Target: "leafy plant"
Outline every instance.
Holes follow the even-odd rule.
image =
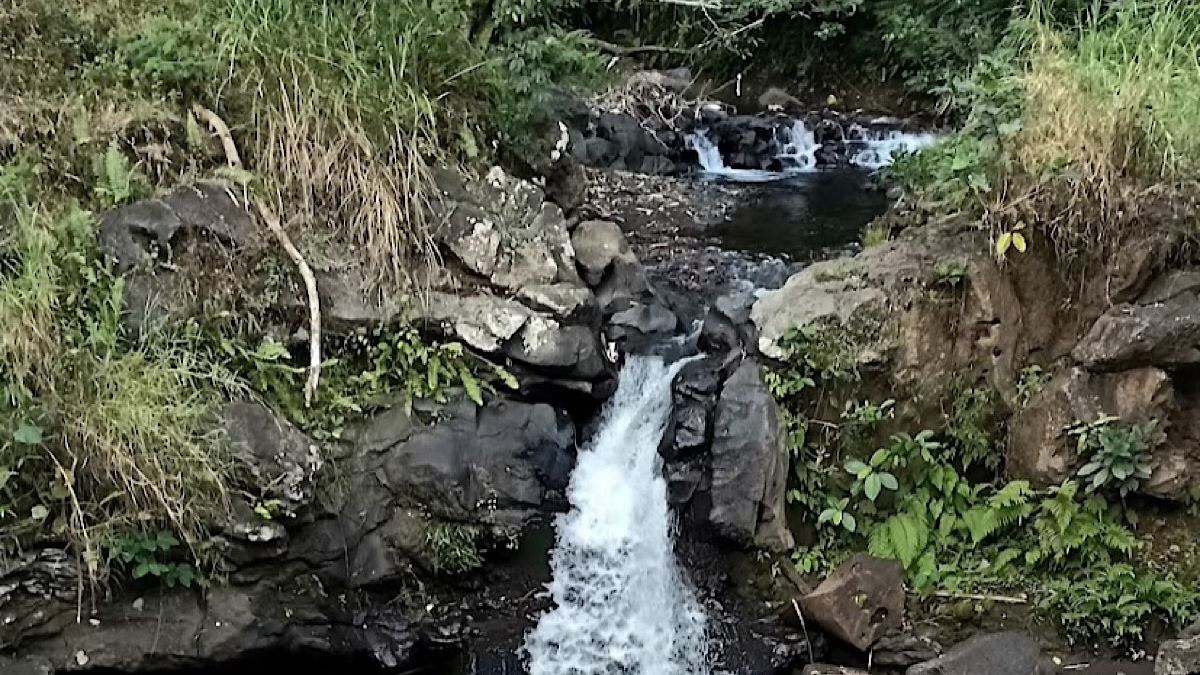
[[[114,206],[126,203],[140,196],[145,191],[146,179],[129,161],[121,150],[120,145],[114,140],[108,146],[104,153],[93,158],[93,170],[95,177],[94,194],[103,206]]]
[[[457,523],[435,523],[426,528],[425,542],[435,572],[455,575],[464,574],[480,567],[483,561],[478,548],[478,538],[480,533],[478,527]]]
[[[1125,562],[1085,570],[1081,575],[1052,580],[1048,585],[1049,592],[1039,605],[1044,609],[1049,609],[1060,621],[1072,643],[1091,645],[1104,642],[1117,647],[1133,648],[1143,639],[1145,630],[1151,623],[1158,621],[1167,629],[1180,627],[1192,618],[1200,606],[1200,598],[1195,589],[1182,585],[1173,579],[1147,571],[1138,571]]]
[[[998,397],[991,387],[966,383],[956,377],[949,389],[952,397],[946,416],[946,431],[964,468],[980,465],[994,471],[998,469],[1002,459],[1003,447],[999,445],[1003,436],[1003,426]]]
[[[1018,398],[1022,406],[1027,405],[1032,398],[1043,389],[1046,384],[1052,379],[1052,375],[1044,370],[1041,366],[1031,365],[1022,369],[1017,383],[1017,390]]]
[[[869,464],[858,460],[849,460],[843,468],[855,478],[851,488],[851,494],[856,496],[861,493],[874,503],[883,489],[894,491],[898,489],[898,482],[895,475],[881,469],[890,457],[887,450],[880,449],[872,457]]]
[[[935,268],[935,285],[941,287],[951,289],[955,289],[961,286],[967,277],[968,267],[967,263],[960,261],[945,261],[938,264]]]
[[[129,532],[116,539],[112,545],[111,556],[129,570],[132,579],[136,580],[148,577],[156,578],[168,588],[172,588],[176,586],[191,587],[197,578],[193,567],[185,562],[176,562],[171,560],[172,553],[181,544],[169,531],[156,532]]]
[[[863,233],[862,242],[864,247],[868,248],[881,245],[887,243],[891,237],[891,228],[888,223],[881,221],[876,221],[867,225]]]
[[[1024,232],[1027,224],[1020,222],[1008,229],[1002,231],[996,240],[995,247],[995,253],[997,258],[1001,260],[1005,259],[1009,250],[1013,249],[1022,254],[1026,252],[1027,248],[1027,241]]]
[[[856,531],[857,522],[854,516],[846,511],[849,504],[849,498],[836,499],[829,497],[827,508],[820,513],[818,519],[818,525],[829,523],[835,526],[839,526],[852,533]]]
[[[1118,417],[1103,416],[1095,421],[1088,423],[1079,423],[1070,428],[1068,434],[1077,437],[1077,452],[1089,460],[1078,470],[1078,475],[1087,481],[1088,493],[1103,489],[1115,489],[1122,499],[1139,488],[1142,482],[1151,477],[1151,461],[1150,452],[1154,439],[1156,425],[1154,421],[1141,425],[1118,424]]]

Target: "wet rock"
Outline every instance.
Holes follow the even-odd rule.
[[[1180,639],[1166,641],[1160,646],[1155,664],[1154,675],[1193,675],[1200,672],[1200,637],[1193,636]]]
[[[884,561],[861,553],[854,556],[836,570],[811,593],[801,598],[800,605],[805,615],[832,635],[864,652],[887,632],[898,626],[902,618],[905,597],[903,569],[895,561]]]
[[[1106,414],[1120,417],[1123,422],[1134,424],[1147,422],[1152,419],[1165,421],[1174,406],[1174,392],[1167,373],[1155,368],[1144,368],[1109,374],[1094,374],[1080,368],[1075,368],[1058,375],[1037,394],[1009,421],[1010,439],[1007,451],[1007,468],[1012,476],[1029,480],[1039,487],[1059,483],[1074,473],[1080,460],[1074,439],[1066,437],[1066,428],[1080,421],[1093,421]]]
[[[287,421],[276,416],[269,408],[258,403],[233,403],[226,406],[222,412],[224,433],[233,455],[248,473],[253,485],[259,490],[258,496],[265,500],[275,500],[279,505],[281,515],[294,516],[312,501],[315,491],[315,478],[322,465],[317,445]]]
[[[628,252],[629,248],[623,233],[616,223],[592,220],[581,222],[572,233],[571,242],[576,254],[576,260],[584,280],[593,287],[600,284],[610,266],[617,257]]]
[[[644,269],[632,251],[616,256],[608,273],[596,290],[596,298],[602,314],[609,315],[629,308],[633,303],[646,299],[649,294],[649,286]]]
[[[1040,649],[1032,638],[1022,633],[1003,632],[975,636],[955,646],[942,656],[934,660],[912,666],[907,671],[907,675],[1049,675],[1055,671],[1042,659]]]
[[[635,331],[644,335],[665,334],[673,332],[678,327],[678,320],[674,313],[660,304],[656,303],[643,304],[637,303],[627,309],[613,314],[609,320],[610,325]]]
[[[643,159],[639,169],[642,173],[653,175],[670,175],[676,173],[677,169],[675,162],[667,157],[659,156],[648,156]]]
[[[774,550],[790,548],[793,540],[784,520],[784,500],[789,459],[778,407],[763,383],[758,362],[746,360],[727,381],[716,404],[711,455],[712,486],[711,493],[712,502],[708,518],[717,533],[740,545],[755,545]]]
[[[941,644],[931,638],[892,631],[885,635],[876,642],[871,651],[873,665],[903,669],[916,664],[932,660],[940,656],[944,650]]]
[[[801,101],[784,90],[777,87],[770,87],[758,96],[757,102],[760,107],[765,110],[780,111],[787,112],[791,114],[802,114],[804,106]]]
[[[672,411],[660,452],[668,462],[699,451],[706,447],[709,441],[713,413],[721,383],[717,363],[712,359],[706,359],[685,365],[672,383]]]
[[[1146,305],[1118,305],[1110,309],[1096,321],[1072,352],[1072,356],[1087,368],[1100,371],[1111,371],[1148,366],[1171,367],[1200,363],[1200,294],[1194,291],[1179,292],[1162,302]]]
[[[597,334],[587,326],[564,326],[555,321],[534,315],[528,320],[515,340],[505,345],[504,352],[512,358],[526,364],[555,370],[566,376],[587,379],[597,378],[606,372],[605,363],[600,353],[600,347]]]
[[[541,507],[549,490],[563,490],[574,462],[575,432],[572,423],[549,405],[502,401],[479,408],[467,402],[453,408],[451,418],[419,432],[387,451],[382,467],[386,486],[399,503],[429,510],[435,517],[460,521],[486,520],[501,525],[519,525]]]

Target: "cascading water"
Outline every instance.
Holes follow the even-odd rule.
[[[675,561],[666,489],[658,449],[671,408],[670,382],[684,362],[666,365],[660,357],[631,356],[621,373],[618,390],[606,408],[599,432],[581,455],[567,493],[573,509],[557,522],[558,541],[551,560],[553,579],[549,587],[557,607],[544,615],[526,640],[530,675],[708,675],[706,618]]]
[[[850,158],[850,163],[866,169],[878,169],[891,164],[895,154],[901,151],[908,152],[915,152],[936,142],[937,136],[931,133],[908,133],[893,129],[877,131],[860,129],[865,137],[864,147]]]

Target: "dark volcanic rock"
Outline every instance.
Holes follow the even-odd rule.
[[[887,632],[900,624],[905,598],[903,570],[897,562],[877,559],[860,553],[841,565],[811,593],[801,598],[800,604],[806,616],[834,636],[864,652]]]
[[[1193,675],[1200,672],[1200,637],[1192,636],[1163,642],[1158,652],[1155,666],[1154,675]]]
[[[789,461],[782,424],[777,405],[762,381],[758,362],[747,359],[727,381],[716,406],[712,451],[712,503],[708,518],[719,534],[741,545],[756,545],[772,549],[790,549],[793,540],[784,520],[784,500]]]
[[[906,675],[1049,675],[1054,671],[1043,660],[1037,643],[1030,637],[1022,633],[1002,632],[975,636],[955,646],[939,658],[910,667]]]
[[[721,382],[717,365],[711,357],[685,365],[672,383],[673,407],[660,452],[668,462],[700,451],[709,443],[712,426],[712,418]]]
[[[436,516],[450,520],[471,521],[485,516],[502,525],[520,524],[542,505],[548,489],[564,489],[574,462],[575,439],[574,427],[566,417],[548,405],[504,401],[481,408],[468,404],[458,406],[450,419],[423,430],[387,451],[383,466],[387,487],[400,503],[425,508]]]

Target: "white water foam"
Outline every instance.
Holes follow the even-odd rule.
[[[666,490],[658,450],[671,406],[670,384],[683,362],[668,366],[659,357],[631,356],[621,373],[618,390],[606,408],[598,434],[581,454],[567,493],[573,509],[559,519],[557,545],[551,557],[553,580],[548,587],[557,607],[543,615],[525,642],[530,675],[709,675],[705,615],[682,576],[675,559]]]
[[[802,120],[795,120],[790,127],[781,127],[777,132],[777,140],[780,150],[776,156],[782,163],[782,171],[771,171],[736,169],[727,166],[718,148],[708,137],[706,129],[700,129],[688,135],[685,140],[688,148],[696,151],[703,172],[710,176],[740,182],[767,182],[785,179],[798,174],[816,171],[816,153],[821,147],[815,140],[814,132],[806,127]],[[930,133],[909,133],[893,129],[873,130],[854,125],[864,140],[848,142],[851,147],[859,146],[848,159],[851,165],[873,170],[890,165],[898,151],[913,152],[937,142],[938,135]]]
[[[908,133],[892,129],[879,131],[869,130],[861,130],[866,137],[863,148],[849,158],[850,163],[860,167],[874,170],[891,165],[895,154],[901,151],[914,152],[931,145],[938,140],[937,135],[930,133]]]

